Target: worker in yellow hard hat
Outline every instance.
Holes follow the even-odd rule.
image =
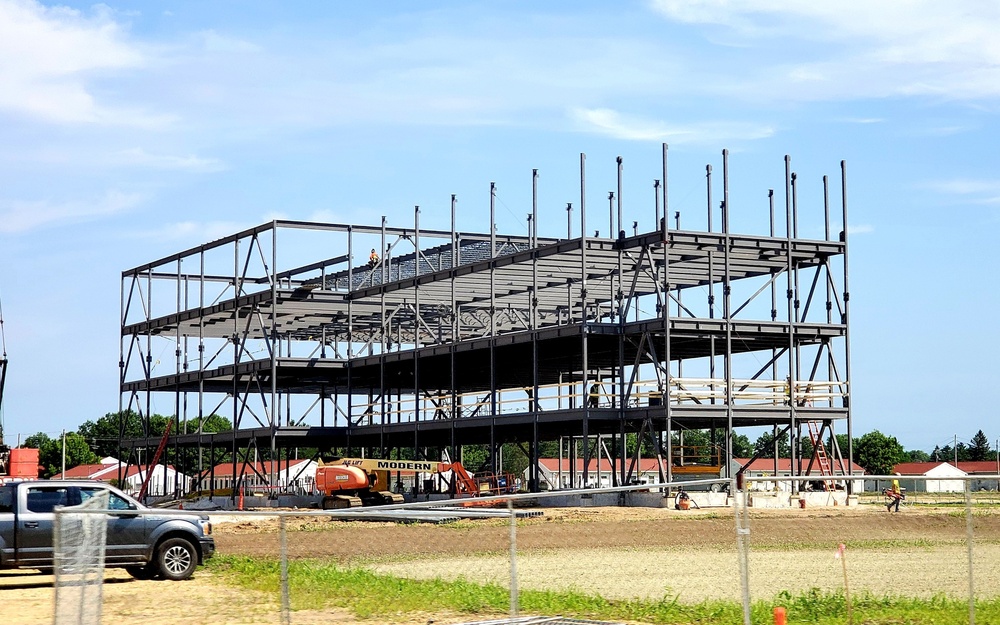
[[[899,512],[900,501],[905,498],[905,496],[900,486],[898,479],[893,479],[890,488],[886,489],[885,493],[889,500],[887,504],[887,511],[892,511]]]

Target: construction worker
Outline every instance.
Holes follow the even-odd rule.
[[[589,396],[589,408],[596,408],[599,406],[599,402],[601,390],[600,384],[596,382],[590,387]]]
[[[887,507],[887,511],[893,512],[891,511],[899,512],[900,501],[905,498],[905,495],[900,487],[899,480],[893,478],[891,487],[885,490],[884,493],[888,499]]]
[[[370,254],[368,264],[369,268],[373,268],[379,264],[380,258],[376,251],[376,249],[372,247]]]

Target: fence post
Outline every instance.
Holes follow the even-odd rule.
[[[737,480],[735,475],[731,481],[729,490],[733,497],[734,511],[736,523],[737,542],[741,589],[741,598],[744,625],[751,625],[748,552],[748,541],[750,533],[748,507],[748,481],[743,479],[742,489],[737,488]],[[738,501],[742,494],[742,502]]]
[[[286,515],[279,515],[280,539],[280,575],[281,597],[281,611],[280,622],[284,625],[290,625],[290,605],[288,571]]]
[[[518,617],[519,611],[518,580],[517,569],[516,526],[516,517],[512,500],[508,499],[507,504],[510,520],[510,615],[512,619]]]
[[[969,621],[970,625],[975,625],[975,594],[974,583],[973,560],[974,546],[973,519],[970,487],[970,483],[967,478],[964,482],[964,494],[966,514],[966,535],[968,566],[969,616]]]

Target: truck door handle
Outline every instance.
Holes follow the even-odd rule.
[[[38,528],[39,525],[38,522],[29,521],[24,523],[24,527],[27,528]]]

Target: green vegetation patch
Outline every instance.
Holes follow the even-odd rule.
[[[419,612],[445,611],[481,615],[503,615],[509,612],[509,592],[505,586],[478,583],[467,580],[411,580],[316,560],[293,560],[288,563],[289,588],[292,610],[341,607],[364,619]],[[705,601],[697,603],[682,603],[669,594],[660,599],[613,600],[572,590],[560,591],[522,590],[519,594],[521,612],[528,614],[572,616],[578,618],[627,621],[655,624],[729,625],[743,621],[740,603],[730,601]],[[853,622],[871,625],[956,625],[969,623],[968,601],[941,596],[926,599],[864,594],[853,598]],[[752,620],[756,623],[770,623],[774,606],[786,608],[789,623],[841,624],[847,621],[847,604],[843,593],[830,593],[813,589],[796,595],[784,592],[769,601],[755,601],[752,605]],[[275,559],[240,557],[222,555],[211,560],[208,565],[224,584],[278,594],[280,590],[280,562]],[[1000,622],[1000,599],[976,601],[976,620],[983,623]]]

